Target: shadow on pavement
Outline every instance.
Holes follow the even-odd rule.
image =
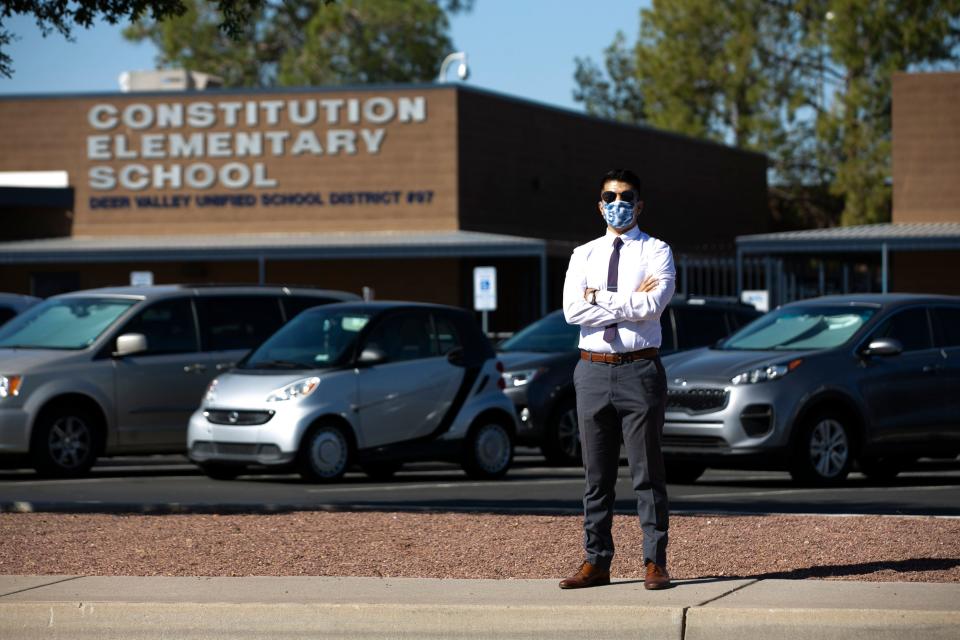
[[[947,570],[960,566],[960,558],[912,558],[901,560],[879,561],[846,565],[841,564],[816,566],[794,569],[787,571],[738,576],[734,579],[820,579],[850,576],[857,576],[868,575],[883,571],[892,571],[900,573],[910,573]],[[717,576],[717,579],[730,579],[730,576]]]

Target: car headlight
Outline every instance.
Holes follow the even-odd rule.
[[[273,391],[267,396],[266,401],[271,402],[284,401],[294,399],[299,399],[307,396],[314,392],[318,387],[320,381],[319,377],[311,377],[298,380],[283,387]]]
[[[0,398],[5,398],[9,396],[18,396],[23,380],[22,376],[14,375],[7,376],[3,375],[0,375]]]
[[[735,385],[751,384],[775,380],[781,378],[797,368],[802,363],[802,359],[796,359],[784,364],[778,364],[755,368],[738,374],[730,380]]]
[[[205,393],[204,398],[205,402],[209,403],[214,401],[216,397],[216,391],[218,386],[219,380],[214,378],[209,384]]]
[[[533,369],[528,369],[502,372],[502,377],[507,388],[523,386],[534,380],[538,375],[546,370],[545,368],[537,368]]]

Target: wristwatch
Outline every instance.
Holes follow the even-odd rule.
[[[596,305],[596,290],[593,290],[588,293],[587,299],[588,303],[592,305]]]

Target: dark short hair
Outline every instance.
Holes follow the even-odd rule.
[[[608,181],[618,181],[630,184],[639,195],[642,196],[642,185],[638,175],[627,169],[610,169],[603,177],[600,187],[601,191]]]

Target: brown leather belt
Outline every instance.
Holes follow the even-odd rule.
[[[658,349],[652,347],[631,352],[623,353],[599,353],[581,350],[581,359],[593,362],[601,362],[609,364],[622,364],[644,359],[651,359],[657,357],[659,353]]]

